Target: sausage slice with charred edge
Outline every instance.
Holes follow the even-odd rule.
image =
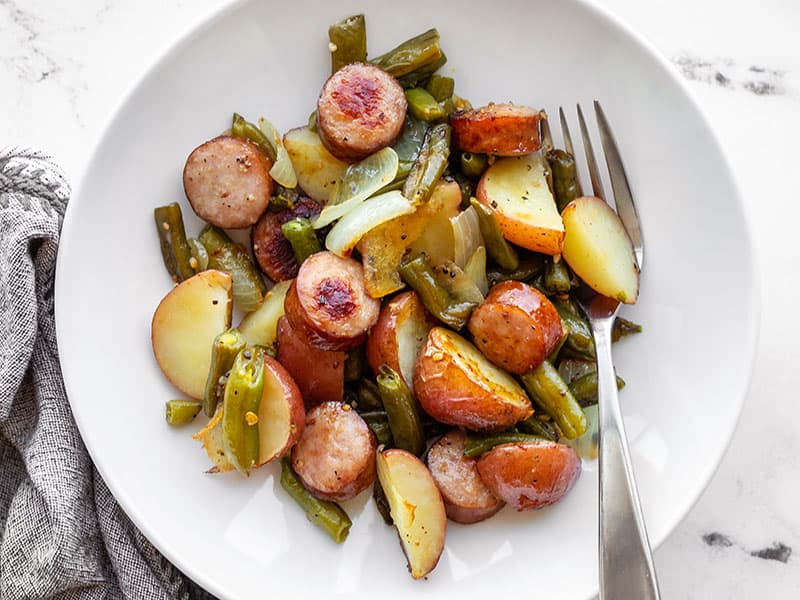
[[[456,429],[443,436],[432,445],[427,455],[427,465],[441,493],[448,518],[459,523],[468,524],[484,520],[492,516],[504,506],[504,502],[496,497],[482,481],[477,469],[478,459],[464,456],[466,436],[463,431]]]
[[[318,100],[316,118],[318,134],[325,147],[337,158],[349,161],[357,161],[391,144],[401,133],[407,109],[407,101],[402,88],[396,79],[378,67],[363,63],[353,63],[342,68],[333,74],[323,86]]]
[[[298,442],[292,450],[292,466],[305,487],[318,498],[338,502],[353,498],[373,482],[376,475],[375,455],[377,444],[371,429],[356,411],[346,404],[338,402],[325,402],[309,411],[306,416],[305,428]]]
[[[307,340],[310,345],[323,350],[349,350],[363,343],[369,330],[378,320],[380,309],[380,301],[371,297],[366,288],[362,265],[353,259],[340,257],[328,251],[322,251],[311,256],[300,266],[297,277],[292,283],[285,299],[285,313],[293,329]]]
[[[491,103],[483,107],[455,113],[450,117],[454,145],[461,150],[476,153],[483,153],[501,156],[510,156],[528,154],[539,149],[541,145],[539,131],[540,112],[529,107],[510,104],[497,104]]]
[[[269,173],[272,163],[268,156],[255,145],[245,139],[231,136],[220,136],[197,147],[188,157],[183,172],[183,181],[185,193],[195,213],[204,220],[221,228],[236,229],[249,227],[257,221],[267,207],[273,188],[273,182]]]

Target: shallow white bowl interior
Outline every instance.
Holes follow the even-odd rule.
[[[165,381],[153,359],[149,339],[151,315],[170,284],[161,261],[152,218],[153,206],[181,200],[191,234],[200,229],[183,196],[180,173],[191,148],[228,127],[234,109],[253,119],[264,114],[282,130],[305,123],[329,68],[326,32],[329,22],[366,9],[370,49],[374,55],[429,27],[438,26],[459,93],[476,104],[510,100],[551,110],[600,98],[615,129],[641,214],[647,253],[639,304],[622,312],[643,324],[646,332],[615,347],[617,370],[628,381],[621,397],[650,538],[660,543],[695,501],[717,465],[734,428],[749,375],[755,336],[754,273],[741,201],[715,139],[675,74],[636,36],[598,10],[577,2],[515,1],[498,4],[466,0],[457,5],[408,0],[401,7],[297,0],[289,3],[243,2],[225,11],[175,46],[132,91],[105,133],[67,214],[57,273],[58,338],[68,393],[85,442],[108,485],[135,523],[180,569],[223,598],[340,596],[409,598],[498,597],[511,590],[539,598],[585,599],[597,590],[596,464],[587,463],[576,487],[559,505],[535,513],[517,514],[507,508],[491,520],[472,526],[449,525],[447,546],[439,565],[426,582],[410,579],[394,530],[383,525],[366,493],[346,505],[355,523],[346,544],[338,547],[312,525],[280,488],[276,467],[265,467],[246,480],[235,474],[207,475],[208,459],[190,436],[197,426],[171,430],[164,424],[163,402],[180,395]]]

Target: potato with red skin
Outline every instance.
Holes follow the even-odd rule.
[[[494,365],[484,357],[476,347],[454,332],[440,327],[434,327],[429,333],[415,365],[413,390],[423,409],[433,418],[443,423],[481,432],[494,432],[503,430],[528,417],[533,413],[532,405],[525,392],[511,376]]]
[[[297,443],[304,429],[305,421],[305,408],[300,389],[288,371],[276,360],[265,354],[264,359],[264,386],[258,412],[259,442],[259,456],[255,466],[260,466],[279,458]]]
[[[491,288],[484,302],[474,310],[467,325],[475,344],[489,360],[511,373],[522,374],[534,369],[555,349],[562,337],[562,325],[560,317],[552,303],[538,290],[524,283],[510,280],[498,284]]]
[[[297,384],[306,408],[310,409],[325,401],[342,401],[344,393],[344,367],[346,356],[345,352],[321,350],[307,344],[304,338],[296,334],[285,316],[278,319],[277,336],[277,359],[289,373]]]
[[[327,250],[315,254],[306,259],[300,267],[296,278],[292,283],[285,299],[285,313],[293,329],[311,345],[322,350],[345,351],[356,347],[365,341],[369,330],[378,320],[380,309],[380,301],[371,297],[367,292],[362,265],[353,259],[340,257]]]
[[[464,151],[502,156],[513,156],[531,153],[539,149],[541,145],[539,131],[540,112],[531,108],[508,103],[500,104],[490,103],[485,106],[455,113],[450,118],[454,146]]]
[[[553,504],[562,498],[573,486],[581,471],[581,462],[576,452],[569,446],[549,441],[501,444],[481,456],[477,466],[481,479],[496,496],[519,511],[536,509]]]
[[[494,515],[504,506],[504,502],[496,497],[483,482],[477,470],[478,459],[464,456],[466,436],[463,431],[456,429],[444,435],[432,445],[427,454],[427,465],[442,496],[447,516],[452,520],[464,524],[476,523]]]
[[[292,219],[301,217],[310,219],[320,213],[322,207],[318,202],[306,197],[300,197],[293,208],[276,213],[267,211],[261,217],[251,230],[251,242],[254,256],[257,263],[266,275],[275,282],[287,280],[296,277],[299,267],[291,245],[282,233],[281,226]]]
[[[324,146],[337,158],[352,162],[360,160],[391,144],[401,134],[407,109],[407,101],[402,88],[395,78],[376,66],[363,63],[353,63],[343,67],[330,76],[323,86],[317,104],[316,121],[318,134]]]
[[[352,498],[372,484],[376,475],[375,457],[377,442],[371,429],[358,413],[348,405],[340,402],[325,402],[309,411],[306,417],[306,427],[299,441],[292,450],[292,466],[305,487],[315,496],[321,499],[337,502]]]
[[[273,182],[269,173],[273,162],[259,147],[245,139],[232,136],[219,136],[197,147],[188,157],[183,172],[183,182],[186,195],[193,209],[198,216],[209,223],[227,229],[239,229],[251,226],[258,220],[268,205],[273,190]]]
[[[415,291],[409,291],[400,294],[383,306],[377,322],[371,330],[366,345],[366,354],[368,362],[376,376],[383,364],[387,365],[400,375],[409,387],[413,384],[413,374],[415,362],[431,328],[435,325],[436,321],[425,308]]]

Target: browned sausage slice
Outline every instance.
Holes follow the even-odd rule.
[[[277,330],[277,359],[295,380],[301,392],[307,410],[326,401],[342,401],[344,392],[344,364],[347,355],[343,352],[321,350],[308,345],[304,339],[298,336],[284,316],[279,319]]]
[[[539,122],[540,112],[528,107],[509,104],[497,104],[491,103],[486,106],[456,113],[450,116],[454,145],[459,149],[470,152],[509,156],[532,153],[540,148]]]
[[[508,371],[519,374],[525,373],[539,366],[558,344],[562,336],[562,325],[560,317],[554,306],[543,294],[533,287],[518,281],[507,281],[496,285],[491,289],[484,302],[474,310],[468,323],[468,328],[473,337],[475,344],[489,360]]]
[[[291,246],[282,233],[281,226],[290,220],[299,217],[310,218],[320,213],[322,207],[311,198],[300,197],[292,209],[282,211],[277,213],[265,212],[258,221],[251,231],[251,238],[253,253],[257,262],[266,275],[275,282],[295,278],[299,268]]]
[[[311,256],[300,266],[297,277],[292,283],[285,299],[285,313],[292,327],[312,345],[323,350],[347,350],[359,345],[366,339],[367,332],[377,321],[380,309],[380,301],[371,297],[367,291],[361,263],[349,258],[342,258],[324,250]]]
[[[204,220],[219,227],[234,229],[249,227],[255,223],[267,207],[272,191],[273,184],[269,171],[272,165],[266,154],[253,144],[244,139],[230,136],[220,136],[199,146],[190,154],[184,167],[183,182],[186,195],[194,211]]]
[[[299,441],[292,450],[292,466],[306,488],[318,498],[337,502],[353,498],[373,482],[376,474],[375,452],[377,444],[371,429],[355,410],[346,404],[337,402],[326,402],[307,412],[305,428]]]
[[[376,66],[362,63],[353,63],[342,68],[332,75],[323,86],[317,104],[317,130],[323,145],[335,156],[343,160],[357,161],[391,144],[399,135],[403,127],[407,106],[407,102],[402,88],[395,78]]]
[[[427,462],[430,471],[442,495],[447,516],[454,521],[466,524],[478,522],[492,516],[504,506],[504,502],[493,495],[480,478],[477,469],[478,459],[464,456],[466,436],[463,431],[455,429],[449,432],[432,445],[428,453]]]

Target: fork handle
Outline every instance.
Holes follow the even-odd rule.
[[[611,351],[611,337],[614,315],[608,318],[592,320],[596,346],[598,370],[599,432],[599,550],[600,600],[656,600],[660,598],[657,580],[638,495],[620,408]]]

